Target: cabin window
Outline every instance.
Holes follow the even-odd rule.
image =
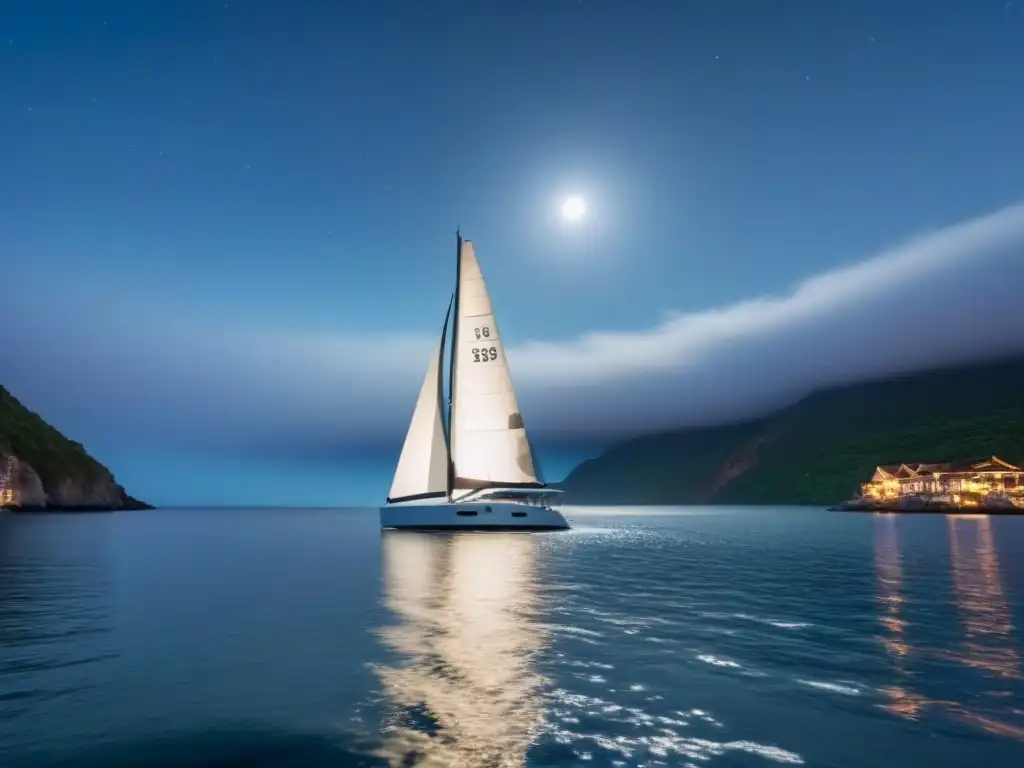
[[[491,506],[485,506],[484,511],[487,513],[492,513],[492,511],[493,511]]]
[[[516,511],[512,513],[512,517],[516,517],[520,518],[528,516],[526,512]]]
[[[475,510],[458,510],[456,514],[459,516],[477,516],[478,512]]]

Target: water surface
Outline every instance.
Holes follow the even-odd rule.
[[[809,509],[692,508],[673,510],[570,510],[573,532],[542,534],[416,534],[379,531],[375,510],[165,510],[111,514],[0,517],[0,766],[343,766],[348,765],[529,766],[959,766],[1024,764],[1024,684],[1021,677],[1021,616],[1024,611],[1024,519],[845,515]]]

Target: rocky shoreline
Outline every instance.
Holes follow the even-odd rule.
[[[149,505],[129,495],[116,480],[109,469],[89,455],[81,444],[69,439],[35,413],[25,407],[0,384],[0,511],[43,513],[152,509]]]
[[[0,506],[0,512],[6,512],[16,514],[68,514],[143,510],[154,509],[154,507],[131,497],[127,497],[124,503],[118,505],[104,504],[86,504],[67,506],[41,505],[26,505],[18,506],[14,505]]]
[[[961,506],[946,502],[931,502],[916,504],[885,503],[869,499],[855,499],[827,508],[831,511],[912,514],[945,514],[968,515],[1024,515],[1024,508],[1013,505]]]
[[[129,495],[114,479],[113,475],[99,464],[94,472],[86,474],[72,474],[61,477],[55,482],[46,483],[31,465],[10,453],[0,453],[0,511],[45,513],[54,512],[83,512],[152,509],[151,506]]]

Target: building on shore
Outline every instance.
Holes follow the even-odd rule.
[[[870,481],[861,486],[861,498],[879,503],[897,503],[913,501],[938,503],[963,507],[971,507],[995,505],[1024,507],[1024,470],[995,456],[964,462],[910,463],[877,466]]]

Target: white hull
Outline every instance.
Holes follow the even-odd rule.
[[[398,503],[380,508],[381,528],[386,529],[436,530],[514,531],[563,530],[571,528],[560,512],[549,507],[509,502],[474,501],[465,503],[411,504]]]

